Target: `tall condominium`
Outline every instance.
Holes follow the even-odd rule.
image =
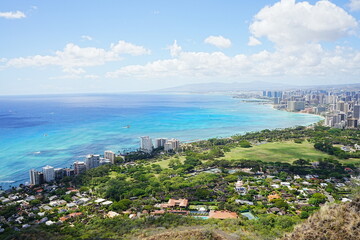
[[[157,138],[155,141],[155,148],[164,147],[165,144],[167,140],[166,138]]]
[[[291,111],[300,111],[305,109],[305,102],[303,101],[288,101],[288,110]]]
[[[108,164],[112,164],[111,160],[106,158],[100,158],[99,165],[100,166]]]
[[[30,179],[30,184],[35,185],[41,184],[44,183],[44,174],[41,172],[34,169],[32,169],[29,171]]]
[[[96,155],[90,154],[88,155],[87,155],[85,159],[86,169],[88,170],[99,166],[100,159],[100,155]]]
[[[164,146],[164,150],[166,151],[175,150],[179,149],[180,145],[180,141],[176,139],[169,139],[171,140],[167,140]]]
[[[341,112],[345,112],[345,102],[341,101],[337,102],[336,106],[336,110]]]
[[[354,105],[353,114],[353,118],[360,119],[360,105]]]
[[[85,162],[76,161],[76,163],[75,161],[73,165],[74,167],[74,174],[77,175],[82,173],[86,171],[86,166]]]
[[[65,173],[65,176],[74,176],[75,174],[75,173],[74,169],[66,168],[64,169]]]
[[[140,138],[141,140],[140,146],[140,150],[144,152],[151,153],[153,149],[153,145],[152,140],[149,136],[144,136]]]
[[[66,173],[64,168],[55,168],[54,171],[55,179],[58,180],[62,179],[62,178],[67,175],[65,175]]]
[[[46,182],[50,182],[55,180],[55,174],[54,167],[48,165],[42,168],[44,176],[44,181]]]
[[[109,150],[108,150],[104,152],[104,158],[105,158],[111,161],[112,164],[116,163],[115,162],[115,153]]]

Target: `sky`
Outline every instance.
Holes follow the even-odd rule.
[[[360,0],[305,1],[285,0],[276,1],[270,0],[243,1],[229,0],[184,0],[180,1],[156,0],[72,0],[52,1],[30,0],[0,0],[0,95],[83,93],[110,93],[153,90],[195,83],[220,82],[226,83],[259,81],[299,85],[359,83],[360,69]]]

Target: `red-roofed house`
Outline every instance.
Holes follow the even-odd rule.
[[[82,215],[82,213],[80,212],[75,212],[77,213],[72,213],[60,218],[60,222],[61,220],[63,222],[68,220],[68,219],[76,217]]]
[[[188,206],[188,200],[186,199],[178,199],[180,200],[173,199],[169,199],[168,203],[162,204],[161,205],[162,208],[166,208],[173,207],[177,206],[182,207],[184,208]]]

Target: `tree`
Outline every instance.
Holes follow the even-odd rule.
[[[240,147],[244,148],[248,148],[252,147],[251,143],[245,140],[243,140],[239,142]]]
[[[275,199],[274,201],[273,199],[274,205],[274,206],[280,208],[284,209],[288,209],[289,208],[289,204],[287,203],[282,199]]]
[[[320,204],[325,203],[327,198],[326,196],[320,193],[314,193],[311,197],[308,202],[309,202],[309,204],[317,206]]]
[[[173,169],[175,170],[177,169],[182,165],[179,159],[171,159],[168,166]]]
[[[302,211],[300,215],[301,220],[302,219],[306,219],[310,216],[309,212],[305,211]]]
[[[117,202],[114,202],[110,207],[111,210],[116,211],[123,211],[128,210],[132,203],[132,201],[128,199],[124,199]]]
[[[309,165],[310,163],[310,161],[302,159],[297,159],[299,160],[295,160],[293,163],[293,164],[301,166]]]
[[[199,199],[209,199],[211,195],[211,192],[209,190],[205,189],[196,189],[195,193],[194,195]]]

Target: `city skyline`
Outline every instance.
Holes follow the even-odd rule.
[[[0,41],[0,95],[74,93],[106,93],[153,90],[195,83],[221,82],[226,83],[259,81],[298,85],[325,84],[358,83],[360,64],[359,24],[360,14],[360,0],[328,1],[296,1],[292,0],[244,2],[216,1],[209,2],[204,0],[195,2],[138,1],[130,2],[110,1],[100,2],[79,1],[73,2],[5,1],[0,8],[0,26],[4,33]]]

